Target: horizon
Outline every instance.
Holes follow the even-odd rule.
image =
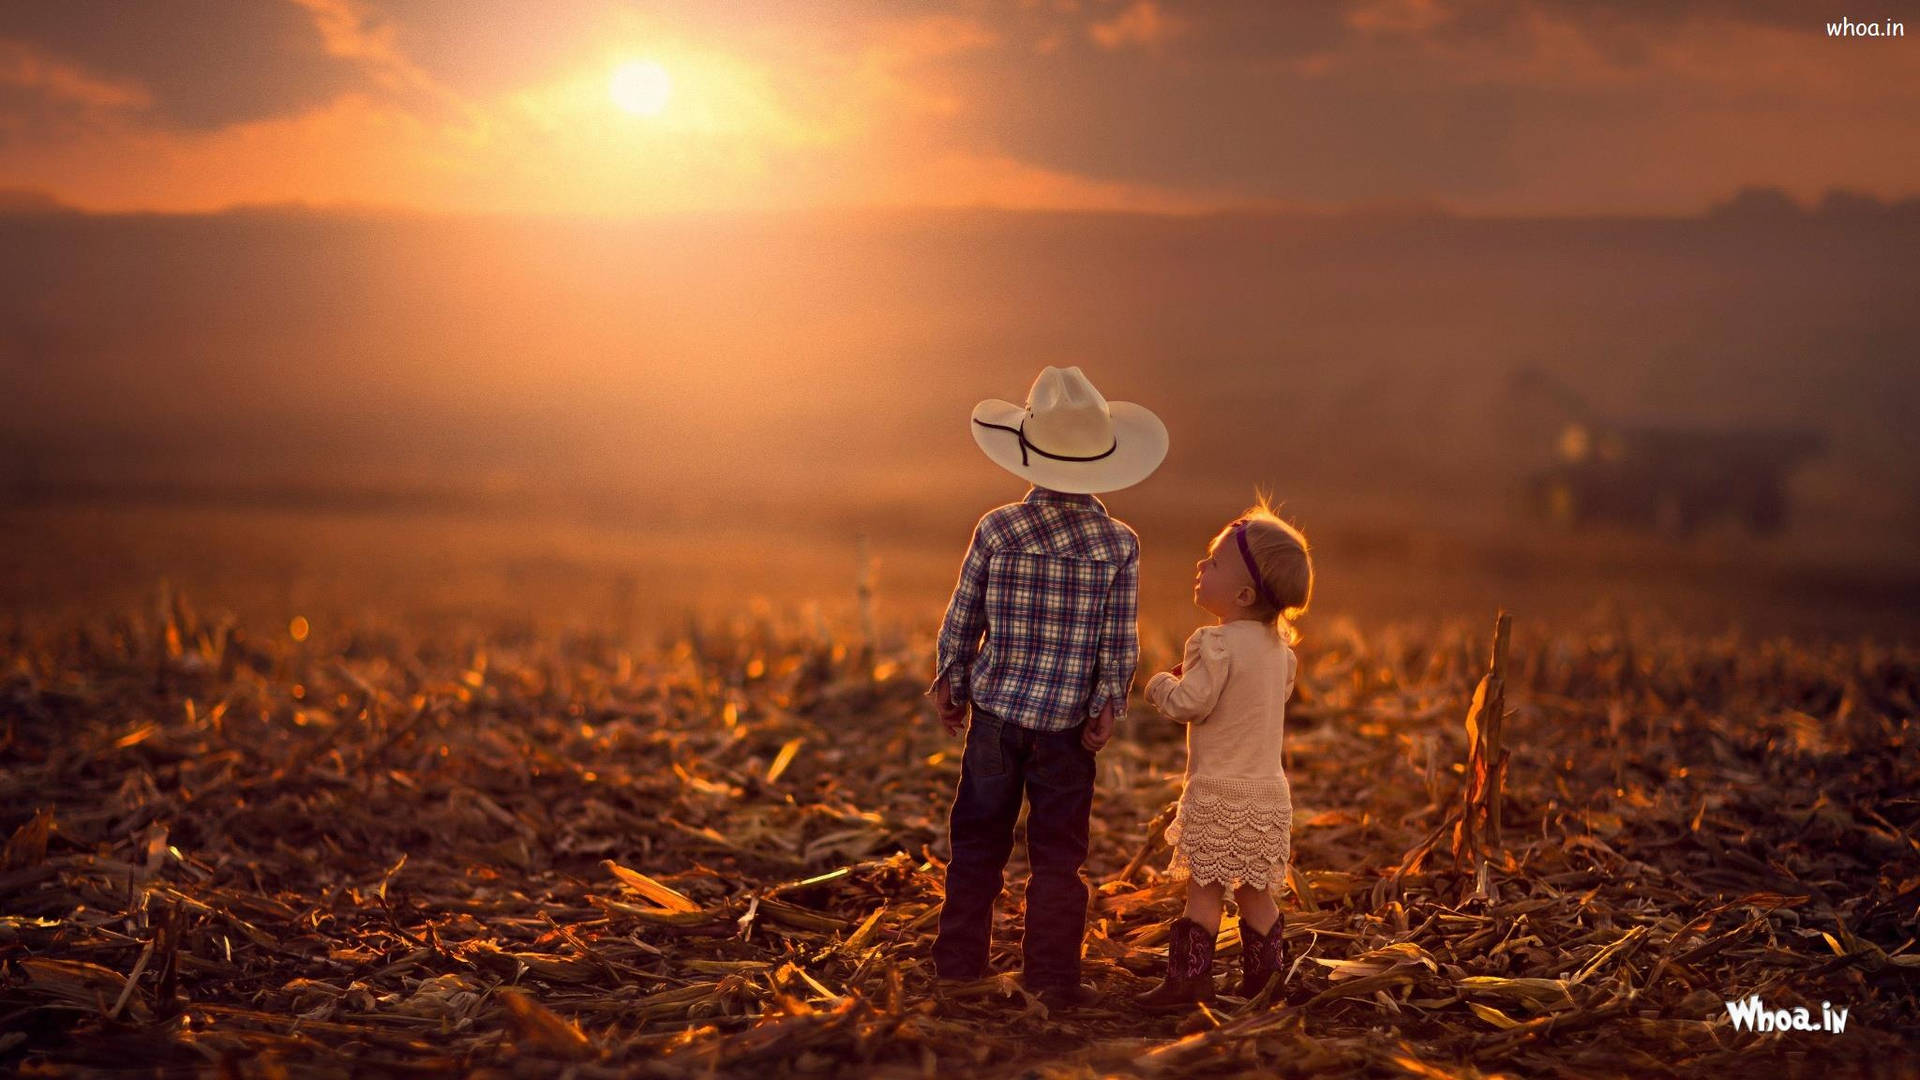
[[[1784,188],[1762,184],[1744,184],[1695,208],[1664,211],[1602,210],[1537,213],[1470,210],[1434,200],[1364,201],[1319,206],[1244,204],[1192,209],[1082,207],[1032,207],[994,203],[907,205],[826,205],[805,207],[666,210],[650,213],[607,213],[525,210],[481,211],[367,203],[327,203],[306,201],[242,202],[204,209],[122,209],[89,207],[66,202],[49,189],[0,187],[0,217],[29,217],[42,214],[106,218],[212,218],[249,215],[381,220],[507,221],[610,224],[636,224],[702,221],[745,221],[812,218],[872,218],[982,214],[1035,217],[1134,218],[1202,221],[1211,219],[1404,220],[1439,219],[1484,222],[1601,221],[1679,221],[1708,220],[1733,215],[1749,218],[1834,217],[1885,213],[1920,214],[1920,193],[1890,199],[1850,187],[1830,186],[1811,199],[1800,198]]]

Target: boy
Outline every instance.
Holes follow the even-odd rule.
[[[1028,851],[1031,865],[1022,966],[1023,983],[1052,1008],[1070,1008],[1092,997],[1078,979],[1089,889],[1078,872],[1087,854],[1095,753],[1109,740],[1115,720],[1123,718],[1137,659],[1138,537],[1093,495],[1134,485],[1149,476],[1165,457],[1168,439],[1162,421],[1140,405],[1106,401],[1077,367],[1046,367],[1036,379],[1025,407],[990,398],[974,408],[974,440],[991,460],[1033,485],[1022,501],[998,507],[979,519],[940,632],[932,694],[949,733],[958,734],[971,704],[961,775],[950,818],[951,856],[933,961],[940,980],[968,980],[987,975],[991,922],[1023,797],[1029,802]]]

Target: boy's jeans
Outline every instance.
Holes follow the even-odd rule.
[[[973,979],[986,974],[993,907],[1001,891],[1023,793],[1030,804],[1026,833],[1031,873],[1027,891],[1027,914],[1023,945],[1023,979],[1030,988],[1078,985],[1089,889],[1079,873],[1088,851],[1090,814],[1095,776],[1095,754],[1081,746],[1084,723],[1063,731],[1045,732],[1009,723],[975,705],[967,733],[960,781],[950,815],[951,859],[946,870],[946,895],[932,956],[941,978]]]

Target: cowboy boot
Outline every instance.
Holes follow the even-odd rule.
[[[1183,1009],[1197,1002],[1211,1002],[1215,991],[1212,976],[1215,933],[1182,916],[1172,923],[1169,945],[1168,971],[1164,980],[1154,988],[1134,998],[1135,1004],[1152,1011],[1169,1011]]]
[[[1266,934],[1255,930],[1243,920],[1240,925],[1242,944],[1241,958],[1242,972],[1239,995],[1250,999],[1259,994],[1274,974],[1284,972],[1287,966],[1287,946],[1284,940],[1284,914],[1280,913]]]

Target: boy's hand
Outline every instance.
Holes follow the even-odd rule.
[[[1111,739],[1115,721],[1113,704],[1110,700],[1103,708],[1100,714],[1089,721],[1083,731],[1082,744],[1089,751],[1098,752]]]
[[[944,679],[937,685],[935,694],[937,711],[940,719],[950,735],[960,735],[964,729],[966,705],[954,702],[949,684]]]

